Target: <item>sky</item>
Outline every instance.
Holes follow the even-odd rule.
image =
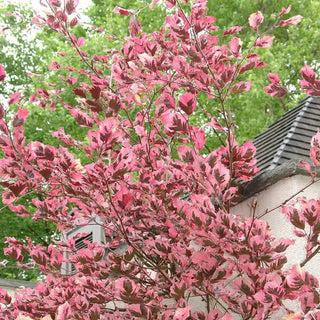
[[[27,2],[31,3],[34,10],[41,10],[43,7],[39,4],[40,2],[40,0],[0,0],[0,4],[8,3],[12,2],[13,3],[19,3],[24,4]],[[79,4],[78,8],[81,9],[85,9],[90,5],[92,4],[92,1],[90,0],[79,0]],[[47,2],[45,1],[47,0],[42,0],[43,3]]]

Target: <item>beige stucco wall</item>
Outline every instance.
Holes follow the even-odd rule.
[[[15,291],[16,293],[17,288],[6,286],[1,286],[1,289],[6,290],[11,297],[14,297]]]

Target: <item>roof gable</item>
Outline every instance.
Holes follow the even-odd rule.
[[[257,150],[256,159],[257,157],[257,165],[260,169],[260,174],[277,167],[289,160],[309,160],[310,140],[320,126],[320,98],[308,97],[303,100],[294,108],[283,115],[279,120],[274,123],[266,130],[254,138],[253,143]]]
[[[243,185],[243,196],[241,201],[263,190],[281,179],[298,174],[308,174],[299,164],[299,160],[311,161],[309,156],[311,137],[315,135],[320,125],[320,97],[308,97],[303,100],[295,107],[286,113],[266,130],[255,137],[252,141],[256,148],[257,167],[261,170],[254,176],[252,180]]]

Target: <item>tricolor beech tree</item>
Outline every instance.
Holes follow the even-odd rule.
[[[152,319],[195,320],[266,319],[280,310],[285,311],[290,319],[320,319],[318,280],[299,266],[286,270],[285,248],[293,244],[291,240],[274,238],[266,222],[253,217],[248,220],[229,212],[239,196],[236,184],[250,180],[258,171],[255,165],[255,149],[251,141],[240,146],[234,138],[235,128],[228,105],[228,98],[249,91],[252,83],[245,80],[245,74],[254,68],[263,68],[265,64],[254,50],[272,45],[274,36],[262,31],[264,18],[261,12],[253,13],[248,21],[256,40],[244,47],[238,35],[242,26],[235,26],[225,31],[221,39],[216,36],[215,17],[206,16],[206,0],[195,0],[190,5],[190,15],[182,9],[189,0],[166,0],[165,5],[172,10],[161,30],[150,34],[142,33],[137,11],[116,7],[114,13],[131,17],[129,25],[130,35],[123,44],[122,50],[108,50],[90,57],[82,48],[90,39],[76,38],[71,30],[79,21],[75,11],[79,0],[47,0],[47,14],[35,14],[33,22],[40,26],[47,26],[68,40],[82,63],[82,70],[54,60],[48,68],[55,72],[68,71],[68,75],[61,78],[65,85],[47,84],[51,89],[39,88],[28,102],[44,107],[67,109],[81,128],[88,128],[85,141],[77,141],[62,128],[51,134],[62,142],[59,148],[33,141],[27,144],[23,128],[28,116],[26,99],[21,92],[13,93],[6,105],[17,107],[14,115],[2,104],[0,110],[0,144],[2,155],[0,170],[3,203],[15,214],[52,221],[62,233],[81,225],[101,223],[111,243],[86,243],[88,248],[75,249],[75,238],[63,239],[44,248],[28,239],[26,244],[9,236],[5,253],[16,260],[20,268],[30,268],[30,260],[26,261],[22,253],[28,254],[33,262],[47,277],[33,289],[20,290],[14,301],[0,288],[1,319],[89,320],[108,319]],[[319,250],[320,202],[311,199],[297,208],[289,206],[283,209],[299,235],[307,238],[306,259],[312,259]],[[208,115],[208,122],[199,127],[193,125],[193,114],[200,98],[217,105],[219,118]],[[320,82],[309,65],[302,69],[301,87],[308,95],[320,96]],[[225,144],[219,150],[206,150],[206,135],[210,134],[210,126],[225,135]],[[268,74],[271,84],[264,89],[268,94],[281,98],[288,92],[276,74]],[[290,13],[290,7],[281,10],[271,29],[300,23],[302,16],[283,18]],[[320,163],[320,133],[312,139],[310,156],[315,167]],[[35,210],[31,213],[22,201],[26,195],[31,196]],[[203,311],[195,311],[192,300],[195,296],[203,300]],[[74,272],[66,275],[63,269],[64,263],[74,264]],[[72,150],[81,151],[87,160],[82,162],[72,154]],[[315,170],[304,162],[303,166],[316,182]],[[288,300],[296,301],[294,311],[285,305]],[[74,93],[73,102],[65,94],[68,87]],[[0,65],[0,81],[5,81],[5,71]],[[153,0],[150,8],[160,1]]]

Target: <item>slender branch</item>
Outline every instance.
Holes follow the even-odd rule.
[[[271,212],[272,212],[280,208],[286,204],[288,202],[294,198],[299,194],[301,193],[315,183],[319,181],[320,181],[320,177],[319,179],[314,179],[308,184],[304,187],[288,198],[282,202],[282,203],[275,207],[269,210],[267,209],[264,213],[259,215],[257,218],[260,219]]]

